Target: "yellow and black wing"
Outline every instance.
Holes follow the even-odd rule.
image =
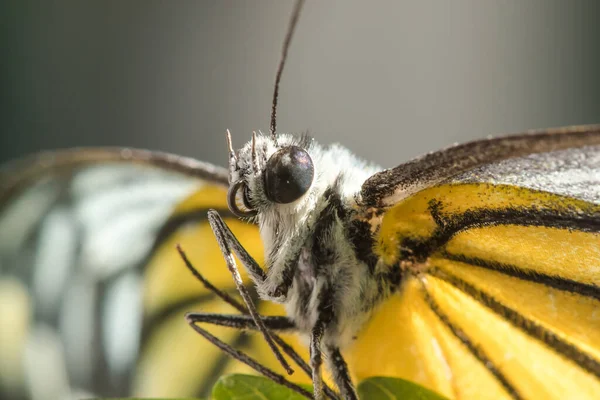
[[[347,354],[353,374],[359,381],[370,376],[397,376],[420,383],[453,399],[480,399],[597,398],[600,391],[600,126],[547,131],[471,143],[428,155],[404,166],[376,175],[362,187],[366,219],[372,223],[376,233],[375,249],[381,260],[379,266],[398,270],[403,282],[398,292],[380,307]]]
[[[256,226],[244,223],[230,216],[226,205],[227,173],[224,169],[174,155],[130,149],[75,149],[41,154],[4,166],[0,173],[0,325],[4,326],[0,340],[0,397],[50,399],[78,396],[190,396],[206,394],[217,377],[224,372],[242,369],[195,333],[182,318],[187,311],[236,312],[204,289],[185,268],[174,247],[179,242],[196,267],[217,286],[233,293],[234,286],[206,220],[206,211],[211,208],[218,209],[244,245],[260,262],[264,254]],[[271,353],[260,353],[263,343],[238,331],[206,328],[237,347],[257,350],[267,364],[273,364]],[[261,312],[281,313],[261,303]]]

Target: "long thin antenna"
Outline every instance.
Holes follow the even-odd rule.
[[[283,43],[282,53],[276,74],[272,105],[270,127],[271,136],[276,136],[276,116],[278,100],[279,86],[281,79],[291,41],[299,18],[300,12],[303,6],[305,0],[297,0],[295,4],[294,8],[285,39]]]

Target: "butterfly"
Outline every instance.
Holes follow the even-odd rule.
[[[0,183],[0,251],[3,276],[1,293],[10,296],[14,330],[2,353],[20,361],[28,372],[25,378],[17,371],[7,381],[27,380],[34,393],[64,394],[79,388],[116,396],[126,389],[145,396],[194,394],[207,391],[216,377],[226,372],[247,371],[247,367],[222,354],[214,343],[246,361],[256,359],[254,366],[278,381],[288,366],[272,355],[284,348],[277,331],[303,359],[304,379],[332,398],[334,385],[343,398],[356,398],[355,383],[370,376],[394,376],[412,380],[452,398],[536,398],[593,397],[600,387],[599,347],[600,193],[600,126],[588,126],[553,129],[477,141],[434,152],[386,171],[362,161],[340,146],[323,147],[310,137],[276,133],[274,111],[270,134],[256,134],[237,152],[229,141],[227,169],[174,155],[131,149],[77,149],[39,154],[3,167]],[[323,361],[329,364],[328,385],[323,384],[320,372]],[[246,335],[235,328],[254,330],[262,323],[262,335]],[[244,265],[238,277],[235,266]]]

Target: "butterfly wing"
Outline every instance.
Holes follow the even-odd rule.
[[[234,312],[208,292],[188,273],[173,246],[180,243],[194,264],[218,287],[233,292],[234,286],[206,220],[206,212],[210,207],[219,210],[246,248],[261,261],[262,249],[257,228],[231,217],[226,207],[227,173],[223,168],[168,154],[128,149],[77,149],[40,154],[8,165],[1,170],[0,203],[0,297],[2,326],[11,326],[1,338],[0,388],[10,397],[61,398],[77,394],[110,396],[134,394],[157,396],[188,396],[205,394],[221,372],[233,368],[225,357],[188,327],[183,318],[185,311]],[[248,347],[250,339],[236,331],[212,329],[214,333],[231,343]]]
[[[357,379],[376,375],[397,376],[421,383],[451,398],[594,398],[600,391],[600,127],[578,127],[476,142],[429,155],[410,163],[374,176],[362,186],[366,218],[376,230],[375,250],[380,259],[379,266],[398,270],[402,277],[401,290],[381,306],[346,356]]]

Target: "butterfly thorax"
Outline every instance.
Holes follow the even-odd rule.
[[[373,275],[373,267],[364,256],[364,250],[357,245],[355,212],[357,208],[355,197],[365,179],[379,169],[367,164],[339,145],[323,147],[307,137],[296,138],[290,135],[279,135],[275,140],[270,137],[260,136],[240,150],[235,167],[233,180],[244,179],[249,190],[248,196],[251,203],[258,211],[256,216],[265,248],[266,280],[256,288],[263,299],[284,304],[289,316],[303,333],[310,333],[318,318],[326,318],[328,322],[324,337],[325,343],[342,346],[350,341],[367,318],[374,305],[381,296],[381,284]],[[263,178],[271,155],[290,146],[297,146],[307,151],[314,166],[314,177],[309,189],[298,200],[285,204],[271,202],[266,194],[268,182]]]

